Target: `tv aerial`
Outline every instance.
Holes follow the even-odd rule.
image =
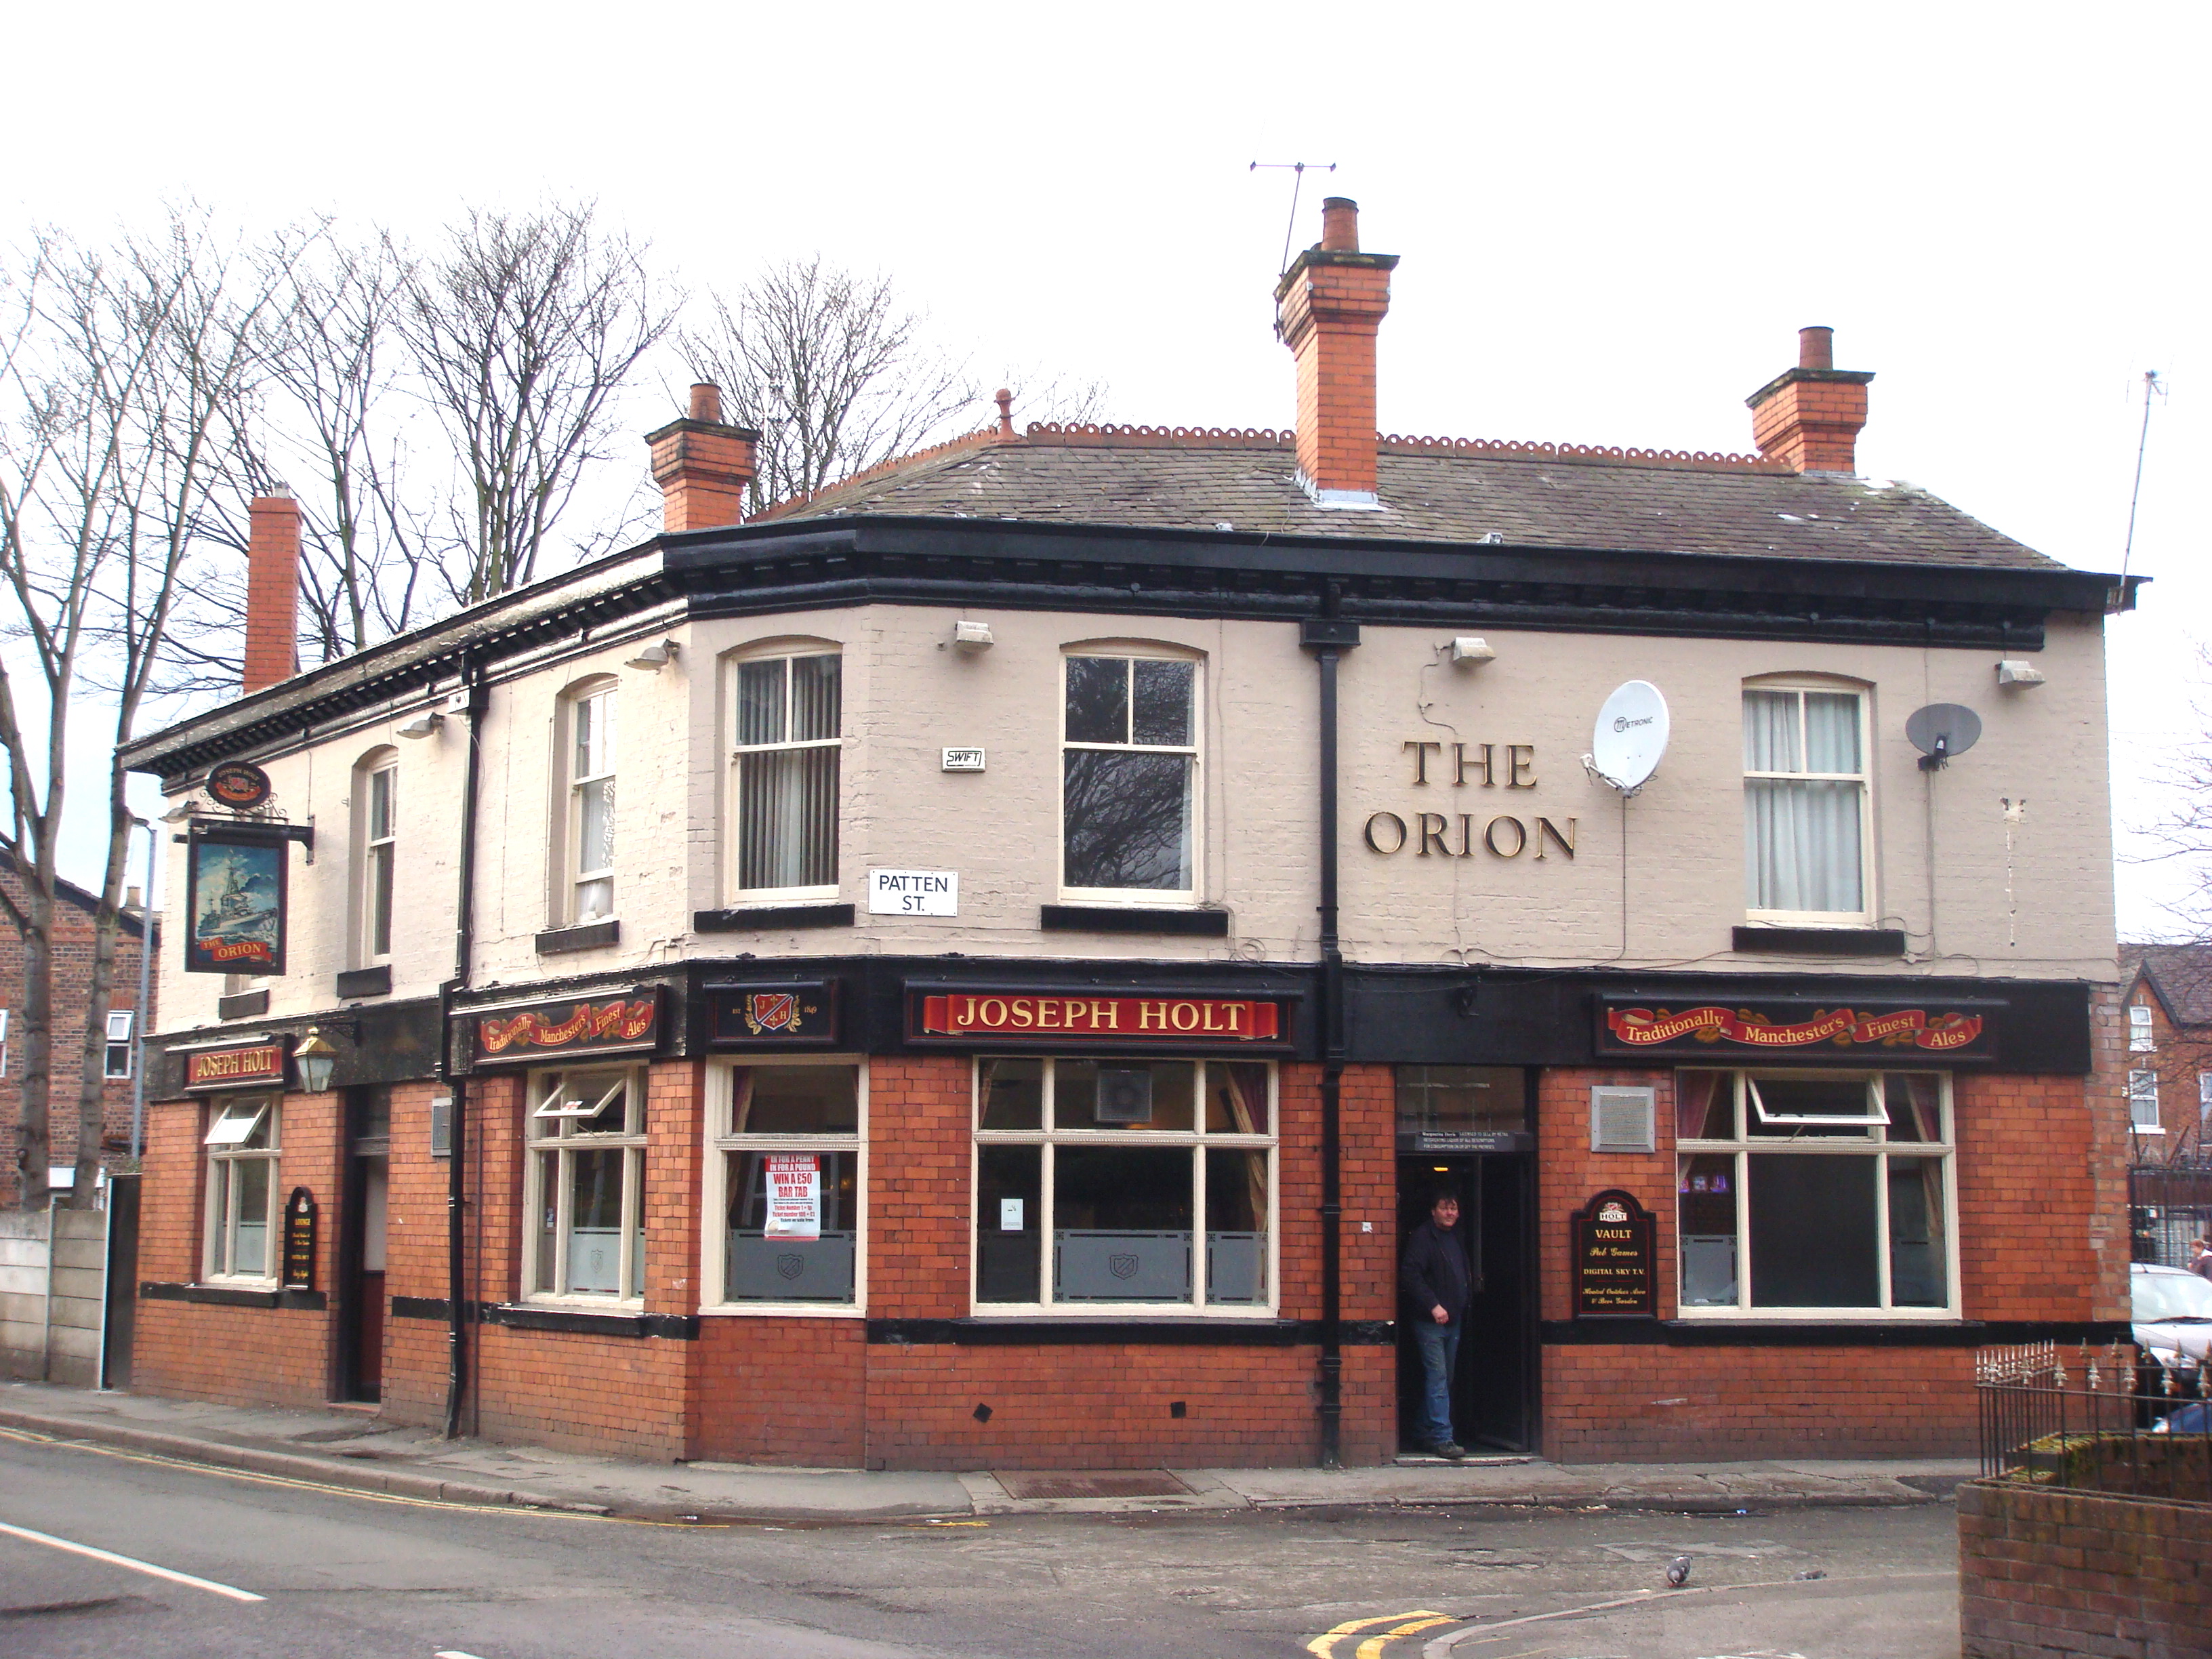
[[[1665,750],[1670,732],[1669,714],[1664,697],[1656,686],[1644,680],[1632,680],[1618,687],[1602,703],[1595,723],[1592,752],[1581,757],[1584,769],[1626,799],[1638,793],[1654,774]]]
[[[1923,707],[1906,718],[1905,736],[1922,756],[1917,763],[1921,770],[1932,773],[1947,766],[1950,758],[1969,750],[1980,737],[1983,725],[1978,714],[1969,708],[1954,703],[1936,703]]]

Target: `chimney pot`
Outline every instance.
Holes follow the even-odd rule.
[[[1009,388],[1001,387],[994,393],[999,411],[998,434],[1002,437],[1017,436],[1011,416],[1011,408],[1013,394]]]
[[[711,423],[719,423],[722,421],[720,390],[717,385],[707,381],[691,384],[690,391],[690,419]]]
[[[1775,378],[1746,401],[1753,413],[1753,439],[1763,458],[1786,464],[1799,472],[1853,474],[1856,471],[1856,441],[1867,419],[1869,372],[1834,369],[1832,327],[1815,325],[1799,330],[1799,364]]]
[[[1331,197],[1322,201],[1322,233],[1320,247],[1327,252],[1358,252],[1359,248],[1358,228],[1358,204],[1351,198]]]
[[[1823,325],[1802,327],[1799,331],[1799,367],[1811,369],[1832,369],[1834,366],[1832,343],[1833,328]]]
[[[664,530],[669,533],[738,525],[742,519],[747,491],[757,473],[756,447],[760,434],[754,429],[723,423],[720,387],[708,381],[691,385],[688,416],[647,434],[652,476],[664,492]]]
[[[242,691],[250,694],[292,677],[297,671],[296,646],[301,509],[289,492],[278,485],[270,494],[252,498],[249,504],[249,541]]]

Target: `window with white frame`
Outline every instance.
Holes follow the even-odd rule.
[[[1916,1317],[1957,1316],[1951,1084],[1949,1073],[1685,1071],[1677,1073],[1679,1306],[1683,1317],[1806,1313]]]
[[[979,1312],[1042,1308],[1076,1313],[1144,1306],[1234,1316],[1266,1312],[1274,1297],[1275,1069],[1266,1062],[1146,1059],[988,1058],[976,1062],[975,1302]]]
[[[209,1159],[203,1276],[209,1279],[275,1280],[279,1261],[271,1240],[278,1164],[280,1102],[276,1095],[253,1094],[230,1097],[212,1105],[204,1143]]]
[[[568,708],[568,922],[583,924],[611,918],[615,914],[616,692],[612,684],[603,684],[573,696]]]
[[[781,1061],[716,1066],[711,1070],[708,1106],[711,1140],[706,1182],[707,1214],[722,1217],[722,1227],[705,1231],[704,1301],[710,1308],[857,1310],[866,1260],[863,1233],[865,1073],[851,1060]]]
[[[2129,1024],[2129,1048],[2131,1052],[2151,1052],[2155,1047],[2152,1008],[2146,1005],[2130,1005],[2127,1011]]]
[[[1782,684],[1747,685],[1742,697],[1747,909],[1753,920],[1837,925],[1865,921],[1869,913],[1866,860],[1869,805],[1863,696],[1856,691]]]
[[[133,1074],[134,1031],[135,1012],[129,1010],[113,1010],[106,1015],[104,1061],[104,1078],[113,1080],[129,1079]]]
[[[0,1007],[0,1078],[5,1078],[9,1073],[9,1029],[10,1010]]]
[[[1195,892],[1197,664],[1188,659],[1072,653],[1064,658],[1061,887],[1069,895],[1188,900]]]
[[[527,1088],[526,1210],[532,1234],[525,1250],[525,1294],[543,1298],[599,1298],[635,1302],[642,1298],[645,1269],[642,1184],[646,1146],[644,1073],[632,1066],[600,1066],[532,1073]]]
[[[2137,1133],[2163,1133],[2163,1128],[2160,1121],[2157,1073],[2151,1069],[2130,1070],[2128,1075],[2128,1093],[2131,1128]]]
[[[2212,1072],[2200,1072],[2198,1075],[2199,1109],[2200,1126],[2212,1126]],[[4,1017],[0,1017],[0,1022],[3,1022]]]
[[[842,750],[842,658],[835,653],[807,653],[738,660],[735,665],[732,790],[735,891],[745,896],[835,895],[838,880],[838,805]]]
[[[386,749],[369,757],[356,771],[355,801],[358,830],[359,866],[356,882],[359,906],[357,957],[362,965],[371,966],[389,961],[392,953],[396,869],[396,789],[398,762],[396,752]]]

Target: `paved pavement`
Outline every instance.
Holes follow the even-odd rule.
[[[1775,1461],[1689,1465],[1559,1465],[1526,1457],[1474,1458],[1458,1466],[1424,1458],[1380,1468],[1068,1472],[1056,1480],[1011,1472],[872,1472],[707,1463],[652,1464],[475,1440],[445,1441],[431,1431],[385,1424],[364,1412],[246,1408],[19,1383],[0,1384],[0,1425],[54,1440],[119,1447],[156,1456],[407,1497],[672,1520],[776,1519],[823,1522],[1040,1514],[1268,1510],[1421,1505],[1543,1506],[1575,1510],[1656,1510],[1720,1514],[1797,1507],[1896,1506],[1936,1503],[1978,1471],[1971,1461]]]
[[[297,1478],[174,1462],[157,1454],[0,1427],[0,1650],[13,1659],[105,1659],[118,1652],[192,1659],[1958,1659],[1954,1514],[1942,1503],[1694,1512],[1461,1504],[983,1516],[678,1524],[343,1489]],[[1686,1583],[1669,1583],[1668,1565],[1686,1562]]]

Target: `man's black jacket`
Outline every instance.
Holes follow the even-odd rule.
[[[1455,1324],[1462,1319],[1473,1297],[1471,1267],[1456,1231],[1441,1229],[1431,1217],[1412,1233],[1401,1258],[1401,1288],[1423,1321],[1431,1320],[1431,1309],[1443,1306]]]

